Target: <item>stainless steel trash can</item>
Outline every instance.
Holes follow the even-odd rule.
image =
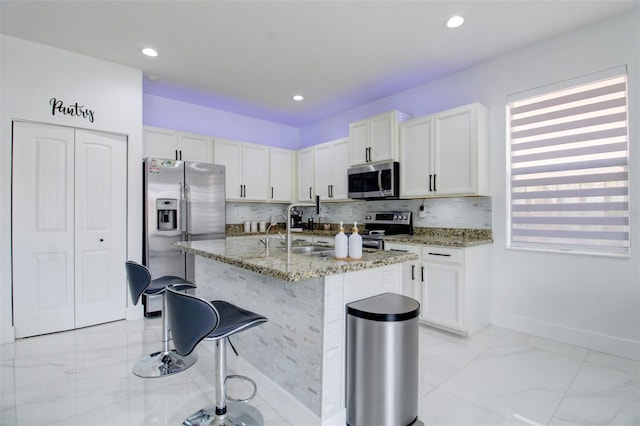
[[[418,362],[419,352],[418,325],[420,304],[414,299],[396,294],[387,293],[364,299],[347,304],[346,391],[347,425],[352,426],[404,426],[413,424],[417,421],[418,407]]]

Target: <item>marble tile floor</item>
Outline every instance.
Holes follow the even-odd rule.
[[[640,425],[640,362],[630,360],[495,327],[489,327],[468,339],[420,326],[420,356],[419,419],[426,425]],[[192,368],[180,374],[160,379],[141,379],[131,374],[131,366],[141,355],[159,349],[160,318],[121,321],[77,330],[18,340],[14,343],[1,345],[0,426],[42,425],[72,426],[179,425],[186,416],[212,402],[213,356],[208,347],[200,345],[197,350],[199,360]],[[286,404],[270,404],[260,390],[252,403],[263,412],[266,426],[305,426]],[[232,391],[241,394],[247,390],[236,386]]]

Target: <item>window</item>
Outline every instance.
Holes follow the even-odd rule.
[[[614,255],[628,255],[630,250],[629,231],[629,206],[627,88],[626,68],[619,68],[526,93],[508,96],[507,102],[509,185],[509,247],[531,249]]]

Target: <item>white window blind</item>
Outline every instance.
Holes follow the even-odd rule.
[[[628,254],[630,249],[629,234],[629,206],[627,88],[626,71],[622,74],[518,99],[509,99],[507,105],[510,181],[510,247],[606,254]]]

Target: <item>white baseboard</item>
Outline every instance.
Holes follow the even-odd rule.
[[[127,306],[125,316],[126,320],[135,320],[140,319],[144,317],[144,312],[142,303],[137,304],[139,305],[129,305]]]
[[[7,326],[9,327],[4,327],[0,328],[0,344],[11,343],[15,341],[15,327],[13,326]]]
[[[619,337],[597,333],[592,331],[579,329],[546,322],[531,318],[503,312],[491,311],[491,324],[496,326],[537,336],[563,342],[593,350],[635,360],[640,360],[640,341],[636,341]]]

